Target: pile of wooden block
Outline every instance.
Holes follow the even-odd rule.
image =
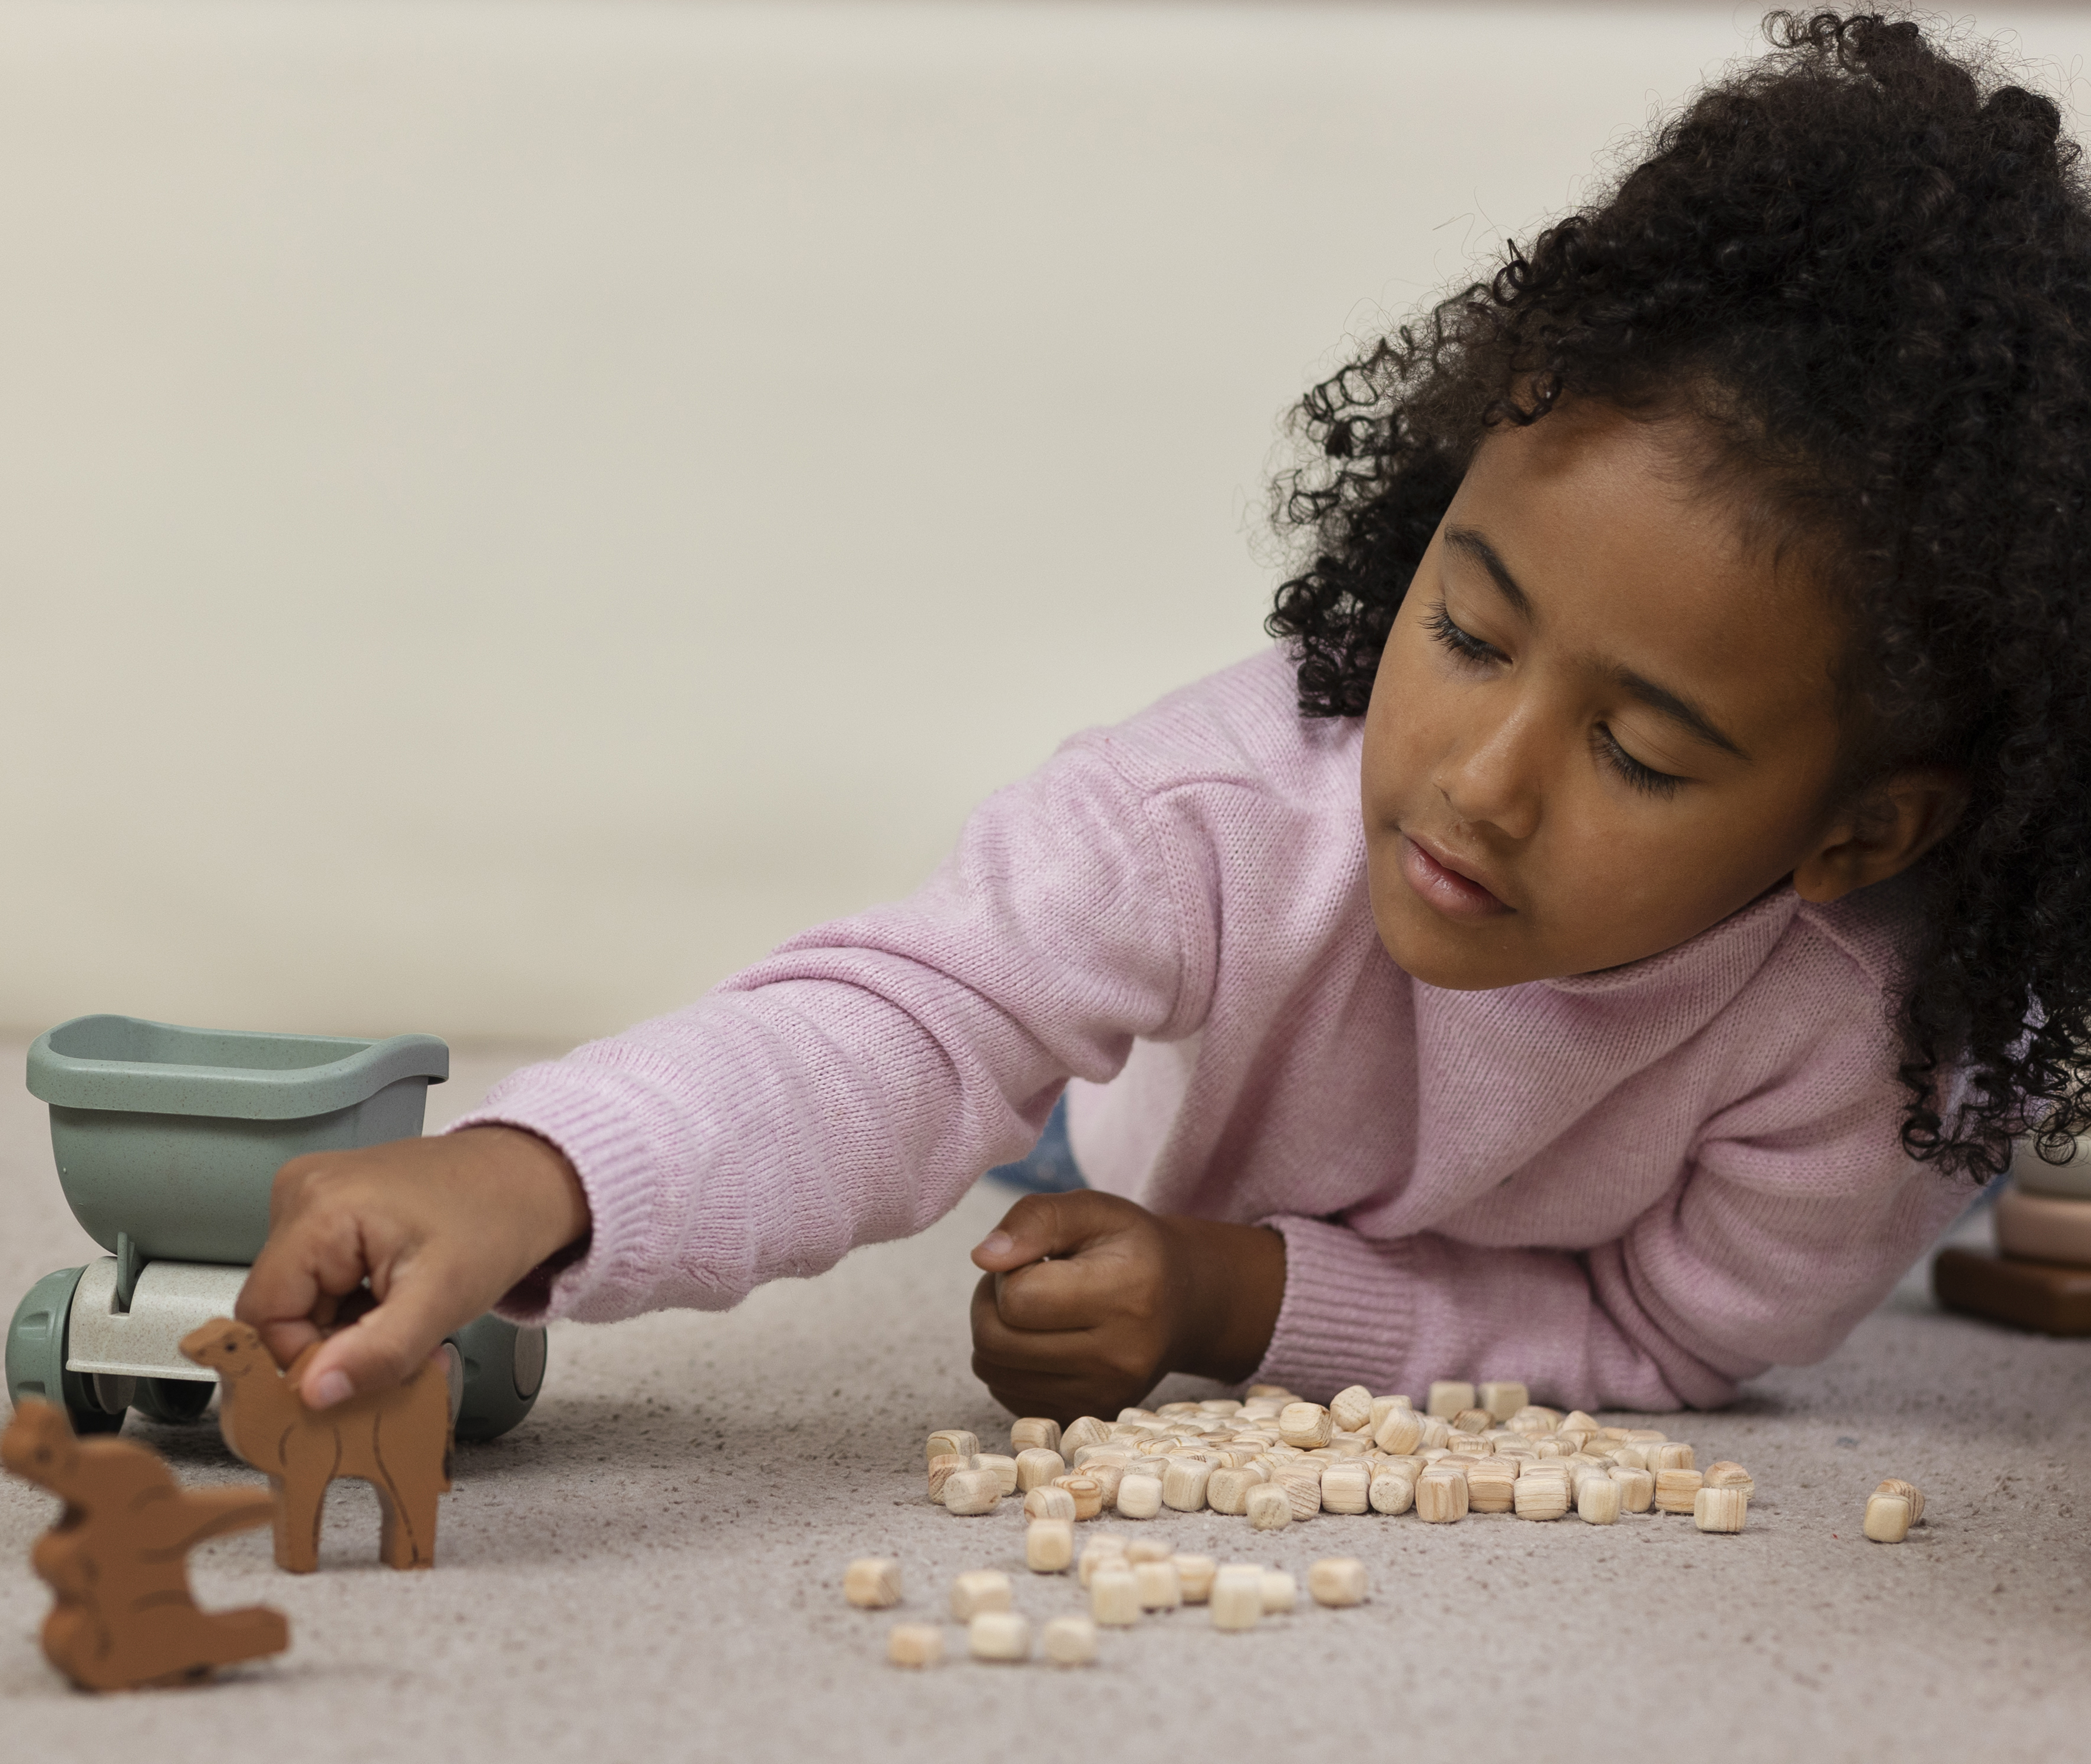
[[[1599,1525],[1649,1511],[1692,1516],[1700,1531],[1729,1534],[1743,1530],[1755,1483],[1741,1465],[1724,1462],[1698,1468],[1692,1447],[1655,1430],[1601,1426],[1592,1417],[1532,1405],[1521,1383],[1434,1383],[1420,1412],[1406,1395],[1377,1395],[1356,1385],[1322,1406],[1272,1386],[1252,1387],[1246,1397],[1124,1409],[1113,1422],[1084,1416],[1063,1429],[1050,1419],[1027,1418],[1013,1424],[1009,1453],[983,1452],[972,1432],[941,1430],[927,1442],[929,1494],[956,1516],[992,1513],[1006,1497],[1020,1498],[1028,1518],[1084,1521],[1108,1511],[1138,1520],[1167,1510],[1244,1516],[1256,1529],[1277,1529],[1319,1513],[1412,1515],[1425,1523],[1455,1523],[1472,1514],[1507,1513],[1535,1521],[1575,1516]]]

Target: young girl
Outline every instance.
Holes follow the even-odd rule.
[[[731,1305],[761,1281],[825,1270],[856,1245],[920,1230],[1038,1138],[1058,1102],[1085,1190],[1024,1199],[977,1250],[976,1369],[1021,1412],[1112,1414],[1167,1373],[1416,1391],[1431,1377],[1525,1378],[1545,1402],[1646,1410],[1722,1403],[1753,1374],[1827,1354],[2033,1127],[2057,1149],[2091,1115],[2072,1059],[2091,1009],[2091,629],[2081,591],[2091,516],[2091,208],[2052,103],[1947,55],[1907,22],[1774,15],[1773,54],[1700,96],[1605,202],[1567,218],[1305,399],[1312,461],[1280,487],[1280,516],[1306,543],[1270,623],[1286,645],[1089,735],[974,814],[956,853],[914,898],[803,935],[692,1007],[511,1077],[448,1137],[297,1160],[278,1177],[273,1233],[239,1304],[287,1361],[366,1279],[377,1304],[319,1354],[304,1388],[316,1405],[399,1377],[453,1326],[498,1300],[519,1319]]]

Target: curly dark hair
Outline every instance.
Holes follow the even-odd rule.
[[[1972,800],[1957,828],[1915,867],[1921,918],[1897,1007],[1908,1152],[1970,1177],[2004,1168],[2014,1136],[2035,1131],[2042,1155],[2059,1162],[2091,1120],[2091,1083],[2077,1062],[2091,1013],[2091,628],[2084,589],[2091,534],[2091,202],[2055,104],[1972,58],[1955,57],[1907,19],[1826,11],[1769,15],[1770,53],[1697,94],[1605,198],[1508,247],[1500,268],[1373,345],[1304,398],[1294,416],[1305,457],[1275,485],[1274,518],[1305,550],[1267,623],[1296,649],[1300,709],[1309,717],[1360,716],[1402,597],[1481,438],[1494,424],[1533,424],[1567,397],[1635,411],[1687,411],[1718,444],[1713,456],[1786,546],[1830,564],[1847,615],[1846,787],[1856,795],[1901,766],[1942,763],[1964,771]]]

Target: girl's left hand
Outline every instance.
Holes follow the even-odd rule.
[[[1022,1198],[972,1255],[986,1273],[972,1300],[973,1369],[998,1400],[1017,1414],[1048,1416],[1064,1423],[1085,1413],[1110,1420],[1122,1408],[1139,1403],[1165,1374],[1180,1371],[1232,1383],[1249,1377],[1263,1359],[1284,1296],[1284,1240],[1267,1228],[1153,1213],[1119,1197],[1087,1190]]]

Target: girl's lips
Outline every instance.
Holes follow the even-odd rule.
[[[1472,921],[1504,915],[1511,910],[1479,882],[1451,868],[1408,834],[1399,834],[1400,868],[1411,888],[1428,904],[1449,918]]]

